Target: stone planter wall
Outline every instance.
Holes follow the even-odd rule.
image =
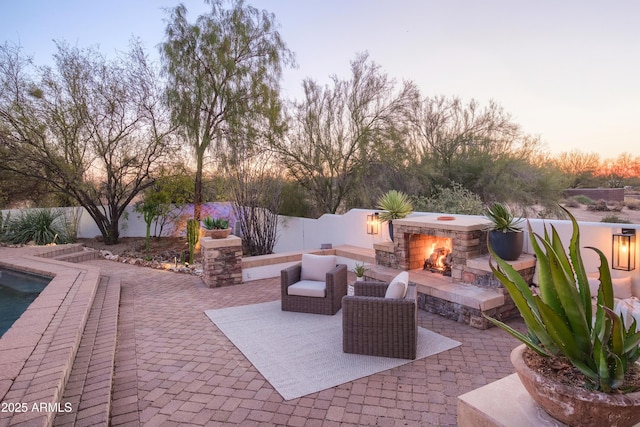
[[[242,242],[240,238],[232,235],[222,239],[214,239],[206,237],[201,240],[202,255],[203,261],[203,280],[208,287],[212,288],[242,284]]]

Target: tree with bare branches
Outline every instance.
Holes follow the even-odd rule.
[[[309,192],[318,213],[335,213],[342,209],[345,199],[354,191],[359,180],[374,162],[381,160],[386,147],[402,139],[401,135],[406,132],[407,114],[418,95],[414,83],[406,82],[398,90],[394,81],[363,53],[356,56],[351,65],[351,78],[345,81],[333,75],[330,86],[323,87],[311,78],[303,81],[304,99],[293,104],[290,128],[286,138],[274,141],[272,147],[286,167],[289,174]]]
[[[562,152],[554,158],[554,163],[567,177],[569,181],[569,188],[578,188],[593,185],[594,178],[601,166],[600,156],[595,153],[584,153],[577,150],[567,152]]]
[[[154,173],[169,146],[171,132],[168,114],[163,107],[158,76],[139,42],[133,40],[130,50],[110,61],[94,49],[81,49],[58,42],[54,67],[36,67],[17,47],[6,44],[0,47],[0,136],[5,154],[0,162],[0,168],[28,177],[46,181],[56,190],[68,196],[85,208],[96,223],[106,243],[117,243],[119,236],[119,220],[134,197],[154,181]]]

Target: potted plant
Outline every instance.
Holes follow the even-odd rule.
[[[392,221],[395,219],[402,219],[412,213],[413,209],[410,199],[406,194],[395,190],[390,190],[378,199],[378,208],[384,211],[379,214],[379,220],[383,222],[388,222],[389,232],[390,239],[393,241],[393,228]]]
[[[205,228],[207,236],[216,239],[220,239],[228,237],[231,233],[231,229],[229,226],[229,220],[225,219],[219,218],[214,219],[209,216],[204,218],[202,222],[204,228]]]
[[[498,256],[504,260],[510,261],[517,260],[522,253],[524,238],[520,224],[523,220],[522,218],[516,218],[511,211],[508,205],[502,203],[496,202],[489,208],[485,210],[485,216],[494,224],[489,231],[489,244]]]
[[[511,360],[524,386],[535,401],[553,417],[569,425],[618,426],[632,426],[640,420],[640,366],[637,362],[640,355],[640,332],[636,332],[636,320],[629,326],[614,311],[613,287],[607,258],[598,248],[592,248],[600,257],[599,284],[594,314],[588,279],[581,256],[579,244],[580,233],[577,222],[570,212],[563,208],[571,219],[573,230],[567,254],[555,228],[551,228],[550,236],[546,228],[543,237],[534,233],[529,224],[533,247],[538,261],[539,290],[535,293],[513,267],[502,259],[490,248],[491,256],[497,262],[497,267],[490,263],[493,272],[506,288],[518,309],[528,329],[528,333],[524,334],[491,317],[485,317],[524,343],[512,351]],[[578,384],[562,384],[557,379],[569,369]],[[539,365],[550,367],[545,373],[540,369],[533,369]]]
[[[356,281],[363,281],[364,279],[364,275],[367,269],[366,268],[364,264],[365,263],[360,264],[356,263],[352,271],[353,271],[356,276]]]

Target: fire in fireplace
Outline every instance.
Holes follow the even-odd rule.
[[[443,274],[445,276],[451,276],[452,264],[452,241],[450,238],[436,237],[431,236],[426,248],[423,269],[431,272]]]
[[[451,250],[445,247],[439,247],[434,249],[429,257],[425,259],[424,266],[424,270],[443,274],[445,276],[451,276],[451,272],[452,260]]]

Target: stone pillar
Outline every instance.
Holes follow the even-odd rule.
[[[212,288],[242,284],[242,243],[241,238],[231,235],[223,239],[214,239],[207,237],[201,238],[201,244],[203,263],[203,279],[208,288]]]

